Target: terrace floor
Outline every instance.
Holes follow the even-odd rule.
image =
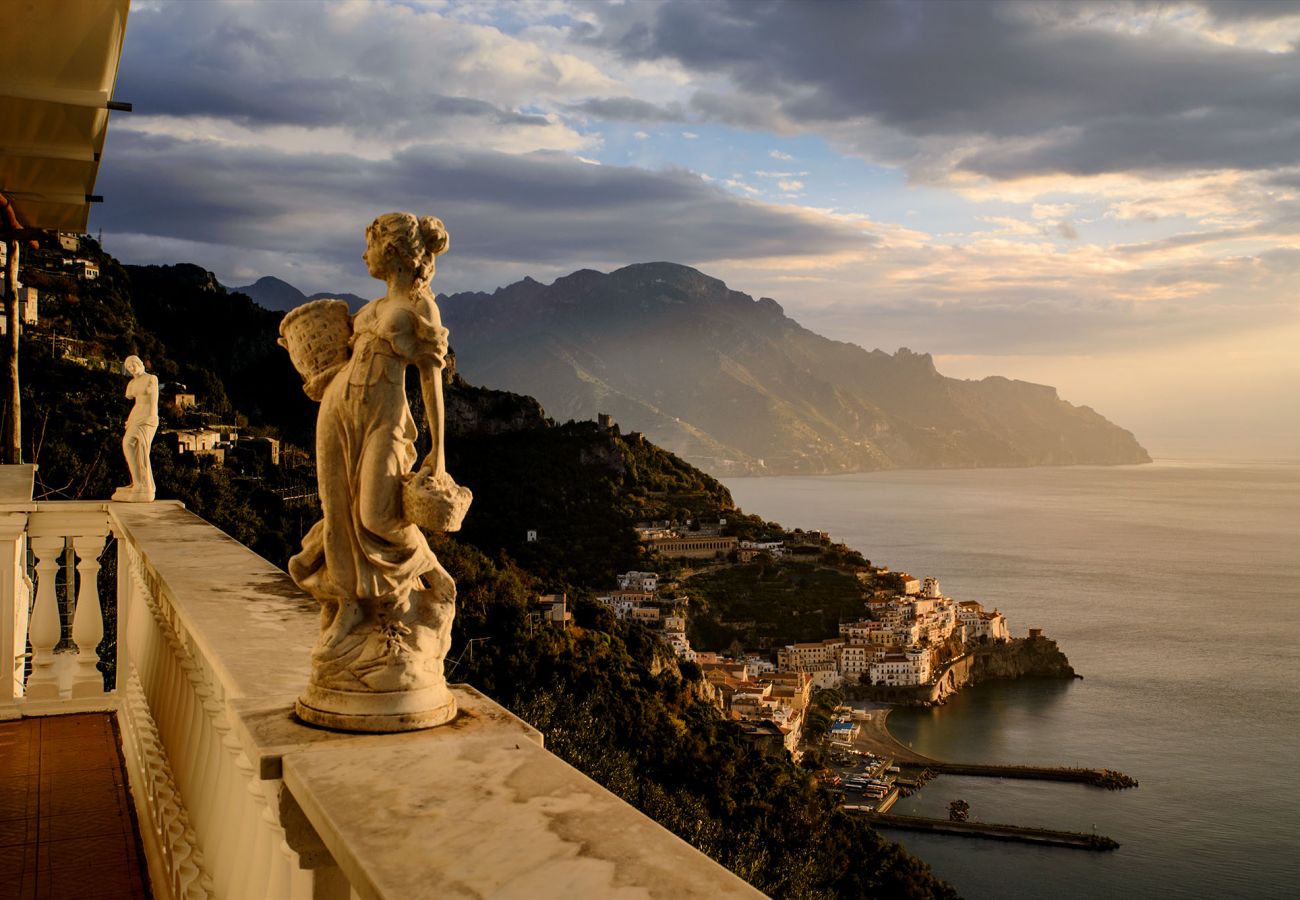
[[[109,712],[30,718],[0,723],[0,897],[16,900],[101,900],[105,898],[149,898],[148,878],[124,770],[115,718]]]

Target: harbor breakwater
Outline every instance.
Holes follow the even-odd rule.
[[[1116,850],[1121,844],[1106,835],[1080,833],[1042,828],[991,823],[944,820],[931,818],[877,813],[869,815],[873,825],[887,828],[971,837],[979,837],[997,840],[1099,851]]]

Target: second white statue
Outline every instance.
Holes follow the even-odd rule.
[[[443,667],[450,640],[456,588],[420,530],[457,531],[471,501],[470,491],[457,485],[445,471],[442,375],[449,344],[430,287],[436,257],[447,249],[450,238],[440,219],[390,212],[375,219],[366,230],[365,260],[371,275],[387,283],[386,295],[368,303],[353,318],[343,300],[318,300],[299,307],[285,317],[279,331],[310,396],[320,402],[316,434],[317,476],[323,516],[303,539],[302,551],[290,560],[289,571],[295,582],[321,603],[321,631],[313,655],[311,683],[296,705],[297,715],[308,723],[345,730],[383,732],[429,728],[455,718],[456,703],[446,684]],[[417,367],[433,448],[416,468],[416,425],[407,401],[404,381],[409,366]]]

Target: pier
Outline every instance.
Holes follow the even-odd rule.
[[[950,820],[879,813],[866,813],[873,826],[921,832],[956,835],[1006,841],[1098,851],[1107,851],[1116,849],[1121,845],[1108,836],[1029,827],[977,822],[958,822]]]
[[[890,814],[890,810],[899,798],[921,788],[932,778],[943,774],[964,776],[1040,780],[1076,783],[1112,790],[1120,790],[1139,786],[1137,780],[1122,772],[1105,768],[1092,768],[946,762],[927,757],[898,742],[889,732],[885,723],[890,709],[878,707],[870,710],[854,742],[856,750],[884,760],[880,765],[895,765],[891,790],[879,799],[856,802],[845,798],[844,810],[864,816],[876,827],[1094,851],[1116,850],[1120,843],[1105,835],[1089,834],[1036,827]]]
[[[1047,780],[1081,783],[1113,790],[1118,790],[1138,786],[1137,780],[1123,773],[1108,769],[982,764],[949,763],[934,761],[924,765],[933,773],[984,777]]]

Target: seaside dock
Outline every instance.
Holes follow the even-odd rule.
[[[874,826],[903,830],[984,838],[997,840],[1098,851],[1116,850],[1121,844],[1105,835],[1079,833],[1041,828],[977,822],[958,822],[950,820],[880,813],[865,813]]]
[[[845,802],[846,811],[866,816],[874,826],[922,832],[1097,851],[1117,850],[1119,843],[1106,835],[1088,834],[1037,827],[965,821],[893,814],[889,811],[900,797],[920,788],[933,777],[943,774],[995,778],[1044,780],[1078,783],[1114,790],[1136,787],[1139,782],[1127,775],[1112,769],[942,762],[918,753],[897,741],[887,729],[888,708],[871,709],[855,739],[856,749],[887,760],[898,768],[891,770],[900,775],[894,781],[894,789],[874,803]]]

